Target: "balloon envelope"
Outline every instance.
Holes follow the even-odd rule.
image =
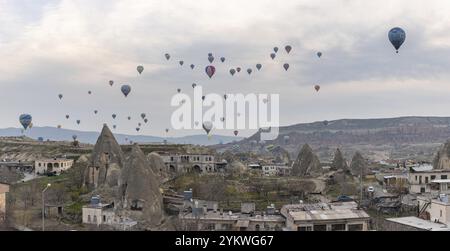
[[[406,37],[406,33],[405,32],[402,28],[396,27],[389,31],[388,37],[390,41],[398,53],[398,51],[402,45],[405,41]]]
[[[214,57],[211,55],[209,57],[208,55],[208,60],[211,64],[214,60]]]
[[[225,57],[221,57],[221,59],[220,59],[222,63],[225,62],[226,58],[225,60]]]
[[[285,47],[286,52],[289,54],[291,52],[292,48],[292,46],[288,45]]]
[[[166,53],[165,56],[166,60],[169,60],[171,56],[169,55],[171,54]]]
[[[248,68],[250,69],[247,69],[247,73],[250,75],[252,73],[252,69]]]
[[[322,55],[322,52],[317,52],[317,55],[320,59]]]
[[[192,88],[194,88],[198,85],[194,83],[193,83],[192,86]]]
[[[289,69],[290,65],[286,63],[286,64],[283,65],[283,66],[286,71]]]
[[[234,69],[230,69],[230,73],[233,77],[236,72],[236,70]]]
[[[194,63],[193,65],[192,63],[190,66],[191,69],[194,69],[195,67]]]
[[[320,91],[321,87],[318,85],[317,85],[314,87],[317,92]]]
[[[274,47],[274,49],[273,49],[275,53],[277,53],[279,49],[278,47]]]
[[[32,116],[28,114],[22,114],[21,116],[20,114],[19,121],[25,130],[29,127],[32,122]]]
[[[183,66],[184,62],[185,61],[179,61],[180,66]]]
[[[262,68],[262,65],[260,64],[256,64],[256,67],[258,71]]]
[[[131,87],[128,85],[122,85],[121,90],[125,97],[127,97],[131,91]]]
[[[210,133],[213,127],[213,124],[209,121],[207,121],[203,123],[203,128],[206,132],[208,134]]]
[[[110,80],[109,83],[110,86],[113,86],[114,82],[113,80]]]
[[[137,70],[139,74],[142,74],[143,70],[144,72],[144,67],[140,65],[141,66],[137,66]]]
[[[276,55],[275,53],[271,53],[270,56],[272,60],[275,59]]]
[[[146,114],[145,113],[141,113],[141,117],[143,120],[146,116]]]
[[[238,73],[242,70],[241,69],[240,67],[237,67],[236,70]]]
[[[213,78],[212,77],[215,73],[216,70],[215,67],[210,65],[211,66],[207,66],[205,69],[205,71],[209,78]]]
[[[60,94],[58,95],[59,99],[62,99],[64,97],[62,96],[64,95]]]

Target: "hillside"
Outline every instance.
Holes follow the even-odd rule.
[[[317,151],[321,159],[329,159],[333,156],[333,152],[339,147],[348,159],[357,149],[361,151],[365,154],[374,159],[397,158],[405,158],[413,156],[430,161],[440,145],[447,141],[450,137],[450,117],[400,117],[398,118],[366,119],[345,119],[333,121],[325,121],[293,125],[280,128],[280,134],[278,138],[272,141],[264,142],[264,145],[277,145],[281,146],[287,150],[294,156],[298,153],[299,147],[306,143],[310,145],[313,149]],[[246,151],[255,149],[254,145],[259,141],[259,132],[249,138],[239,142],[241,151]],[[215,147],[220,150],[233,148],[233,143],[227,145],[219,146]]]
[[[98,132],[81,131],[65,129],[60,129],[52,127],[33,127],[32,129],[27,131],[25,135],[30,138],[37,139],[41,136],[44,140],[59,141],[72,141],[72,136],[77,134],[77,140],[83,143],[94,144],[96,141],[100,133]],[[203,135],[194,135],[190,136],[167,138],[169,143],[182,144],[207,145],[213,145],[222,143],[227,143],[242,139],[238,137],[215,135],[209,140],[207,136]],[[166,138],[143,135],[114,134],[119,144],[125,144],[127,138],[133,142],[146,143],[150,143],[163,142]],[[21,129],[15,128],[7,128],[5,129],[0,129],[0,137],[21,136]]]

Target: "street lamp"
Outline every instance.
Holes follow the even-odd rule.
[[[49,182],[46,187],[42,192],[42,231],[45,231],[45,199],[44,195],[45,197],[45,192],[46,192],[49,187],[50,189],[51,184]]]

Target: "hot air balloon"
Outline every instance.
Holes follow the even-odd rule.
[[[93,93],[90,91],[88,91],[88,94],[91,95]]]
[[[19,121],[25,130],[29,127],[32,122],[32,116],[28,114],[22,114],[21,116],[20,114]]]
[[[276,55],[275,53],[271,53],[270,56],[272,60],[275,59]]]
[[[226,59],[224,58],[226,57],[221,57],[220,59],[222,63],[224,63]]]
[[[76,123],[79,125],[81,122],[81,120],[77,120]]]
[[[170,54],[166,53],[165,56],[166,60],[170,60]]]
[[[142,74],[143,70],[144,72],[144,67],[142,65],[138,65],[140,66],[137,66],[137,70],[139,74]]]
[[[289,54],[291,52],[292,48],[290,45],[287,45],[285,48],[286,52]]]
[[[165,132],[168,133],[169,131],[168,127],[167,129],[166,127]]]
[[[64,97],[62,96],[64,95],[60,94],[58,96],[60,100]]]
[[[256,64],[256,67],[258,71],[262,68],[262,65],[260,64]]]
[[[72,137],[74,141],[77,140],[77,135],[72,135]]]
[[[225,120],[225,117],[221,117],[220,121],[221,119],[221,122],[225,122],[226,118]]]
[[[283,66],[283,67],[287,72],[290,66],[288,63],[285,63]]]
[[[322,52],[317,52],[317,55],[320,59],[322,55]]]
[[[97,114],[99,112],[96,110],[94,110],[94,114]]]
[[[131,117],[129,115],[127,119],[130,120],[131,120]]]
[[[185,61],[179,61],[180,66],[183,66],[184,62]]]
[[[198,85],[195,83],[194,83],[192,84],[192,88],[194,88]]]
[[[65,119],[69,119],[70,116],[68,115],[64,116],[67,118]]]
[[[210,55],[208,56],[208,60],[211,64],[214,60],[214,56]]]
[[[140,127],[143,125],[139,122],[138,125]]]
[[[192,70],[196,67],[195,66],[194,64],[191,64],[190,67]]]
[[[115,119],[116,119],[117,115],[116,114],[112,114],[112,118]]]
[[[128,85],[122,85],[121,90],[125,97],[127,97],[131,91],[131,87]]]
[[[210,65],[211,66],[207,66],[205,69],[205,71],[209,78],[212,78],[215,73],[216,70],[214,66]]]
[[[146,117],[144,120],[145,123],[148,123],[148,119]]]
[[[226,93],[224,96],[223,96],[226,101],[228,97]]]
[[[315,87],[314,87],[317,92],[319,92],[321,88],[319,85],[315,85]]]
[[[389,31],[388,37],[390,41],[396,50],[397,54],[400,48],[405,41],[406,37],[406,33],[405,32],[402,28],[396,27]]]
[[[249,68],[248,70],[247,68],[247,72],[250,76],[252,72],[252,69]]]
[[[277,53],[279,49],[278,47],[274,47],[274,49],[273,49],[275,53]]]
[[[63,127],[61,125],[57,125],[57,128],[60,129]]]
[[[113,80],[110,80],[109,83],[110,86],[113,86],[114,82]]]
[[[206,96],[202,96],[202,97],[203,102],[206,98]]]
[[[179,87],[177,90],[178,93],[181,93],[181,89]]]
[[[118,127],[115,125],[113,125],[113,129],[116,129]]]
[[[203,128],[208,135],[211,131],[213,127],[213,124],[209,121],[207,121],[203,123]]]
[[[141,117],[143,120],[146,116],[146,114],[145,113],[141,113]]]
[[[208,57],[212,56],[214,54],[212,53],[208,53]]]
[[[140,128],[137,127],[136,130],[138,133],[140,130]]]
[[[230,73],[233,77],[236,72],[236,70],[234,69],[230,69]]]
[[[240,67],[237,67],[236,70],[238,73],[242,70],[241,69]]]
[[[239,132],[238,130],[235,130],[234,133],[235,136],[238,136]]]

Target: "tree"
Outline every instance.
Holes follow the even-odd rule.
[[[360,152],[356,152],[352,159],[351,163],[350,168],[352,175],[357,176],[361,175],[361,173],[364,174],[367,168],[367,163],[365,159],[363,157]]]
[[[342,154],[342,153],[339,148],[337,148],[334,154],[334,157],[331,165],[331,169],[334,170],[340,170],[338,169],[346,170],[348,167],[344,158]]]

